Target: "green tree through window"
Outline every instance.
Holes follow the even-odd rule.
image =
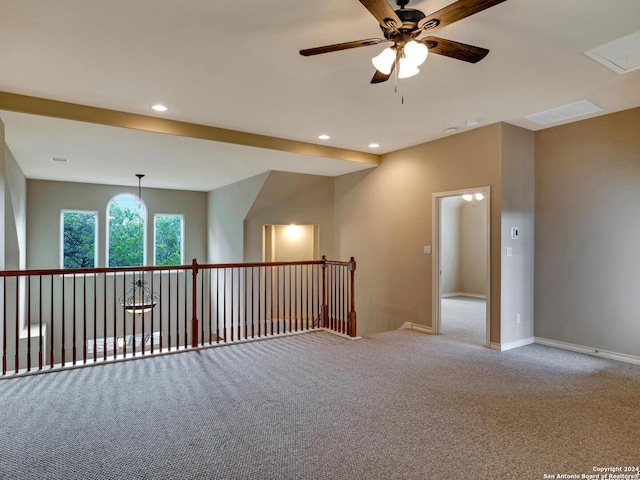
[[[108,209],[108,267],[118,267],[137,266],[144,264],[144,235],[146,212],[145,204],[140,204],[137,198],[126,194],[115,197],[110,203]]]
[[[181,215],[155,215],[155,265],[163,266],[170,265],[180,265],[183,263],[182,254],[182,226],[183,220]]]
[[[97,214],[93,212],[65,211],[62,214],[63,233],[62,244],[63,249],[62,256],[62,268],[92,268],[96,266],[96,234]]]

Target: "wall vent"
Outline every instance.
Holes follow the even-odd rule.
[[[584,52],[589,57],[619,74],[623,74],[640,69],[640,32],[637,32]]]
[[[577,102],[548,110],[525,116],[526,119],[542,125],[548,125],[602,111],[603,109],[586,100],[582,100]]]

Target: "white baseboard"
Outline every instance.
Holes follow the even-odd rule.
[[[633,364],[640,365],[640,357],[632,355],[625,354],[598,349],[549,339],[539,337],[535,337],[535,343],[576,352],[600,357],[624,362]]]
[[[431,327],[426,326],[409,322],[405,322],[400,328],[401,329],[408,329],[413,330],[432,335],[433,333],[433,328]]]
[[[516,348],[528,345],[535,343],[535,337],[529,337],[517,341],[509,342],[504,344],[491,342],[489,346],[491,349],[499,351],[505,351]]]
[[[440,295],[443,298],[457,297],[458,296],[474,298],[482,299],[486,299],[486,295],[480,294],[471,293],[463,292],[452,292],[448,293],[444,293]]]

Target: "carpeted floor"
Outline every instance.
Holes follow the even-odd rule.
[[[543,479],[545,474],[592,474],[594,467],[637,466],[640,460],[640,367],[537,345],[531,345],[502,353],[442,336],[431,336],[408,330],[399,330],[351,341],[324,332],[37,376],[0,381],[0,479],[337,479]]]
[[[441,298],[441,334],[449,336],[458,341],[480,345],[486,345],[486,304],[485,300],[476,298],[461,296]]]

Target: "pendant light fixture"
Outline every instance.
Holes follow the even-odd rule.
[[[159,300],[159,295],[151,290],[144,279],[144,275],[142,271],[134,273],[134,280],[132,283],[132,287],[127,293],[120,297],[120,303],[129,313],[140,314],[146,313],[152,310],[156,305]],[[138,266],[143,267],[143,260],[142,256],[144,239],[143,230],[142,211],[141,181],[145,174],[136,174],[138,182]]]

